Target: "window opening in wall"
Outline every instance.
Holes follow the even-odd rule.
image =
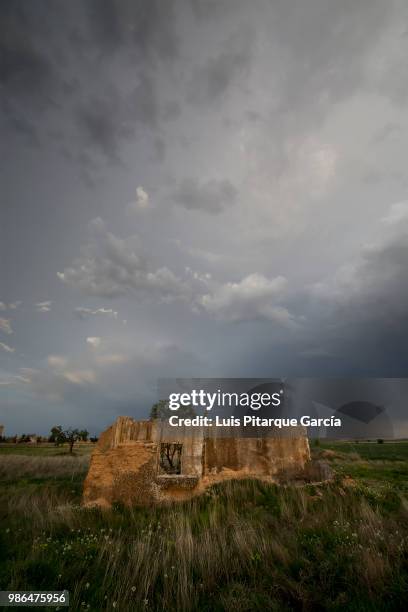
[[[182,444],[176,443],[161,443],[160,454],[160,472],[167,474],[181,474],[181,464]]]

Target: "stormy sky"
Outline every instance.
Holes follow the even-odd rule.
[[[156,396],[157,377],[303,377],[406,377],[408,358],[408,178],[406,172],[408,137],[408,5],[402,0],[165,0],[0,0],[0,206],[0,420],[9,432],[47,432],[53,424],[79,426],[98,433],[119,414],[146,416]]]

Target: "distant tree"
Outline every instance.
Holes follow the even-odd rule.
[[[161,418],[169,412],[168,404],[169,403],[164,400],[160,400],[153,405],[150,412],[150,418],[151,420],[155,419],[159,419]]]
[[[51,430],[51,434],[49,438],[49,441],[54,443],[56,447],[57,446],[67,443],[69,447],[69,452],[72,453],[75,442],[79,441],[86,433],[86,437],[88,436],[88,432],[84,430],[80,432],[78,429],[70,428],[63,430],[61,425],[57,425],[59,426],[54,426]]]
[[[86,442],[88,440],[89,432],[86,430],[81,430],[77,433],[79,433],[80,439],[81,441]]]
[[[160,400],[152,406],[150,413],[150,419],[153,420],[155,419],[166,420],[172,415],[176,415],[188,418],[196,417],[196,413],[191,405],[187,406],[180,406],[177,411],[170,410],[167,400]]]
[[[384,440],[380,438],[378,440],[377,438],[377,443],[379,444],[383,444],[384,442]]]
[[[94,436],[92,436],[91,438],[90,436],[90,440],[93,444],[94,443],[98,442],[98,437]]]
[[[55,447],[63,444],[67,441],[61,425],[58,425],[51,428],[51,434],[48,441],[54,443]]]
[[[72,455],[74,444],[81,439],[80,432],[78,429],[74,429],[70,428],[63,432],[65,439],[69,446],[69,451]]]

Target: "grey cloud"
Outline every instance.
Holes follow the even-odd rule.
[[[181,114],[181,106],[177,100],[170,100],[165,102],[162,109],[162,116],[163,120],[168,121],[173,121],[179,118]]]
[[[122,138],[128,138],[134,133],[133,128],[125,125],[122,121],[118,112],[118,107],[115,103],[115,95],[103,98],[92,97],[77,110],[77,120],[79,129],[81,133],[89,143],[97,148],[101,153],[110,158],[117,158],[118,154],[119,144]]]
[[[43,313],[44,312],[50,312],[52,303],[51,301],[44,301],[35,304],[36,311],[39,312]]]
[[[375,375],[384,374],[403,375],[408,356],[406,341],[408,333],[408,232],[407,223],[400,223],[390,235],[385,235],[382,240],[373,245],[363,248],[358,258],[341,267],[331,279],[315,286],[310,315],[310,327],[315,339],[332,354],[339,356]]]
[[[56,414],[59,422],[77,426],[81,423],[100,433],[118,414],[131,414],[138,418],[148,417],[150,407],[157,399],[157,376],[179,376],[188,373],[198,376],[202,363],[195,353],[170,342],[150,342],[144,344],[134,343],[130,351],[123,353],[105,353],[96,351],[88,352],[80,358],[69,357],[52,357],[48,359],[47,367],[32,369],[21,369],[18,375],[11,374],[0,381],[0,385],[10,387],[23,393],[23,397],[30,397],[30,411],[26,417],[29,418],[35,405],[35,431],[49,431]],[[22,406],[5,420],[8,430],[13,429],[21,431],[21,421],[28,422],[21,414]],[[120,394],[111,390],[121,388]],[[36,401],[43,409],[37,410]]]
[[[22,94],[26,95],[33,101],[37,100],[43,103],[50,103],[47,99],[49,89],[55,78],[54,70],[50,58],[46,56],[39,40],[35,40],[34,36],[38,33],[39,22],[28,4],[20,1],[6,0],[2,4],[2,19],[0,23],[0,82],[8,95],[15,96]],[[39,10],[41,6],[37,6],[35,10]],[[44,8],[44,3],[39,3]]]
[[[408,230],[388,239],[381,243],[366,247],[362,251],[359,258],[341,267],[331,280],[325,283],[318,284],[315,289],[319,297],[336,307],[341,308],[343,313],[346,309],[351,313],[366,320],[381,318],[386,323],[395,324],[396,320],[405,318],[408,306]]]
[[[223,51],[218,56],[208,59],[206,63],[197,68],[190,84],[188,95],[188,101],[194,104],[202,105],[206,106],[215,102],[221,98],[235,79],[243,75],[244,69],[248,68],[250,61],[250,56],[248,48],[244,48],[237,51]]]
[[[72,148],[71,161],[79,163],[75,141],[67,136],[65,129],[60,133],[42,129],[40,122],[50,120],[52,114],[64,115],[64,123],[75,124],[88,145],[112,160],[118,161],[122,142],[135,137],[137,128],[156,129],[160,111],[154,80],[158,66],[157,58],[164,63],[176,57],[178,48],[174,16],[174,2],[170,0],[164,4],[156,0],[107,0],[86,3],[74,2],[56,8],[48,2],[28,3],[7,0],[3,3],[0,30],[0,83],[2,87],[1,111],[7,127],[33,145],[43,144],[45,138],[64,139],[65,147]],[[128,73],[128,80],[136,84],[124,91],[121,80],[104,68],[103,63],[113,64],[117,58],[112,54],[112,50],[120,51],[121,64]],[[176,101],[162,113],[164,120],[177,117],[178,108]],[[164,147],[158,144],[156,150],[158,157],[163,160]]]
[[[172,200],[177,204],[189,210],[201,210],[208,213],[215,214],[220,212],[225,208],[235,203],[237,196],[237,191],[230,181],[214,179],[205,182],[201,182],[197,179],[189,178],[185,178],[171,194]]]
[[[202,296],[199,302],[202,308],[208,313],[222,319],[235,322],[249,320],[265,319],[286,327],[293,327],[296,321],[289,311],[279,303],[287,291],[287,281],[283,276],[269,279],[259,274],[254,273],[235,283],[230,282],[220,286],[212,293]]]
[[[1,331],[7,334],[12,334],[13,332],[11,325],[10,319],[0,318],[0,331]]]
[[[226,0],[190,0],[190,3],[193,13],[197,20],[207,21],[211,19],[218,19],[227,15],[241,7],[242,7],[242,0],[234,0],[234,4]]]
[[[58,273],[59,279],[66,284],[77,288],[86,294],[104,297],[114,297],[134,293],[141,298],[153,297],[165,301],[188,298],[190,294],[189,287],[169,269],[164,266],[154,268],[147,257],[143,254],[139,239],[135,236],[126,239],[122,239],[107,231],[103,223],[99,218],[93,221],[94,239],[84,250],[84,254],[75,261],[71,267],[65,268],[63,272]]]
[[[8,345],[2,342],[0,342],[0,348],[4,350],[5,352],[12,353],[15,351],[15,348]]]
[[[30,374],[29,380],[30,390],[33,395],[51,402],[62,402],[74,393],[79,393],[85,397],[89,392],[89,387],[95,384],[96,380],[95,372],[90,369],[82,369],[77,366],[72,368],[68,367],[64,368],[33,370]],[[20,382],[17,379],[16,383]]]
[[[159,0],[91,0],[87,5],[90,33],[103,51],[110,52],[126,45],[128,48],[134,47],[137,52],[148,57],[167,59],[176,57],[178,50],[178,38],[175,30],[174,15],[175,4],[174,0],[169,0],[164,3]]]
[[[67,21],[61,18],[55,3],[40,1],[34,4],[20,0],[4,0],[1,7],[0,34],[0,79],[1,95],[0,108],[5,128],[22,138],[25,144],[38,147],[45,135],[38,127],[38,123],[48,111],[56,109],[66,91],[63,74],[66,67],[66,56],[60,41],[64,39],[66,32],[61,31],[60,23],[67,27]]]
[[[360,83],[367,51],[377,43],[376,35],[385,27],[391,15],[386,5],[379,0],[369,3],[365,0],[358,0],[354,2],[339,3],[334,0],[316,0],[296,3],[296,18],[286,2],[282,0],[270,6],[270,14],[279,46],[284,53],[281,57],[284,62],[282,110],[302,107],[302,112],[307,110],[311,104],[326,105],[347,94]],[[319,97],[324,92],[324,98]]]
[[[165,160],[166,154],[166,144],[164,140],[162,138],[158,137],[159,138],[156,138],[153,144],[154,150],[154,159],[161,163]]]
[[[32,146],[40,146],[40,139],[34,121],[29,119],[23,115],[17,116],[11,113],[8,118],[9,124],[16,133],[20,135],[24,139],[26,143]]]
[[[123,95],[111,85],[100,95],[93,95],[78,107],[76,113],[76,120],[80,132],[87,142],[105,156],[112,159],[119,158],[121,142],[135,138],[137,129],[156,129],[159,111],[156,93],[152,80],[144,74],[140,74],[136,85],[131,93]]]
[[[34,389],[53,390],[65,419],[82,413],[96,424],[111,422],[116,410],[141,410],[140,390],[160,373],[168,376],[170,367],[184,376],[190,365],[190,348],[200,346],[200,356],[214,375],[280,374],[401,373],[407,361],[407,299],[405,215],[406,185],[392,178],[404,173],[403,162],[407,136],[404,103],[406,85],[397,79],[405,74],[406,37],[401,37],[406,11],[401,0],[389,3],[378,0],[253,0],[174,0],[58,2],[4,1],[0,62],[1,128],[6,127],[4,141],[5,252],[8,265],[3,292],[5,322],[15,318],[16,340],[1,330],[0,336],[16,354],[1,351],[5,362],[44,368],[43,355],[54,354],[42,378],[33,373]],[[17,414],[48,425],[54,408],[24,383],[20,397],[6,389]],[[167,342],[180,344],[185,354],[173,364],[176,351],[161,344],[154,356],[135,382],[135,371],[143,363],[121,344],[122,340],[144,348],[155,345],[162,332]],[[366,250],[335,274],[340,264],[370,236],[371,229],[381,216],[383,240]],[[96,363],[86,361],[86,337],[104,337]],[[84,238],[86,220],[100,214],[110,231],[97,222],[89,239]],[[361,180],[361,170],[379,167],[377,186]],[[79,354],[58,366],[67,374],[56,372],[55,356],[76,350]],[[304,285],[321,278],[329,278],[312,297]],[[105,297],[120,297],[118,322]],[[9,312],[9,301],[20,296],[28,307]],[[391,194],[400,204],[386,215],[383,202]],[[125,215],[127,202],[138,198],[137,215]],[[76,179],[80,171],[94,189],[88,191]],[[34,302],[52,298],[52,317],[47,304],[34,308]],[[102,298],[78,301],[78,291]],[[143,186],[148,199],[134,194],[136,186]],[[37,139],[41,146],[35,152],[26,146]],[[288,290],[276,277],[281,274],[288,279]],[[179,300],[165,309],[157,304]],[[18,419],[9,409],[7,419]]]
[[[86,319],[93,316],[104,316],[113,318],[117,320],[118,312],[110,308],[104,308],[104,307],[96,309],[92,309],[84,307],[78,307],[73,311],[77,317],[81,319]]]

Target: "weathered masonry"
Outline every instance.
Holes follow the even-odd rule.
[[[109,506],[114,502],[121,502],[127,505],[185,499],[202,492],[210,485],[227,479],[256,478],[274,482],[283,474],[294,474],[302,470],[311,458],[306,430],[302,427],[291,427],[270,431],[267,437],[240,437],[233,427],[221,433],[217,427],[192,428],[188,427],[172,427],[161,421],[136,421],[129,417],[120,417],[102,434],[92,455],[90,467],[84,486],[84,503]]]

